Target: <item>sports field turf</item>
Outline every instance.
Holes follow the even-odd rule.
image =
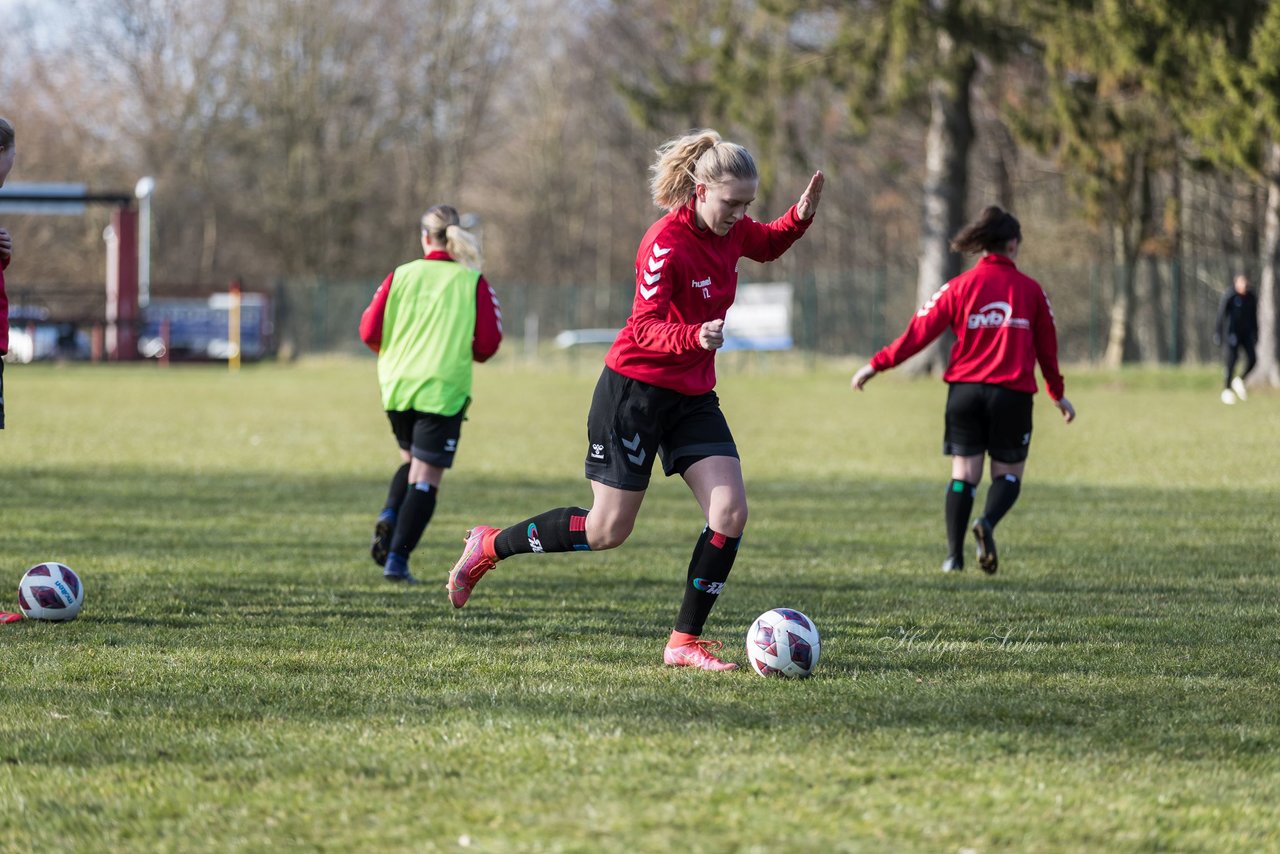
[[[387,585],[367,556],[368,535],[396,460],[369,359],[226,370],[196,367],[9,366],[4,379],[9,426],[0,436],[0,578],[13,589],[28,564],[59,559],[82,573],[87,605],[75,623],[0,625],[0,850],[662,851],[1263,850],[1280,848],[1280,532],[1280,395],[1256,393],[1245,405],[1222,406],[1211,369],[1067,375],[1079,420],[1068,428],[1040,394],[1032,455],[1020,503],[1000,527],[1001,573],[944,576],[941,509],[949,465],[939,452],[943,384],[884,375],[858,395],[846,386],[854,365],[803,372],[781,363],[726,359],[719,390],[743,455],[752,513],[741,555],[707,630],[741,663],[743,632],[758,612],[781,605],[806,611],[824,632],[817,675],[801,682],[663,668],[659,662],[701,519],[679,481],[655,481],[632,539],[612,553],[520,557],[500,566],[455,613],[442,581],[470,523],[509,524],[546,508],[590,502],[581,473],[586,409],[595,377],[588,357],[574,370],[524,370],[509,359],[477,369],[476,402],[414,570],[426,583],[411,589]]]

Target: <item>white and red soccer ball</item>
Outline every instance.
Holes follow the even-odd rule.
[[[69,566],[56,562],[45,562],[36,565],[27,570],[20,582],[18,592],[19,609],[27,619],[50,621],[66,621],[74,619],[80,611],[84,600],[84,588],[78,576]]]
[[[820,652],[820,637],[816,626],[806,615],[794,609],[778,608],[763,613],[754,621],[747,634],[746,651],[753,670],[763,676],[801,678],[809,676],[816,665]]]

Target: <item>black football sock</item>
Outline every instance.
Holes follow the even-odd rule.
[[[994,479],[987,495],[983,515],[993,528],[1007,513],[1012,507],[1019,496],[1021,483],[1020,479],[1017,475],[1007,474]]]
[[[579,507],[565,507],[548,511],[499,531],[494,541],[494,549],[498,559],[504,559],[514,554],[525,553],[553,553],[589,549],[586,532],[586,518],[589,511]]]
[[[413,485],[401,506],[390,545],[390,552],[407,559],[418,544],[433,514],[437,501],[438,487],[432,487],[426,480]]]
[[[408,488],[408,476],[410,464],[405,462],[397,470],[391,479],[387,498],[382,517],[393,518],[398,515],[399,511],[407,496]]]
[[[962,559],[965,540],[976,492],[976,485],[954,478],[950,483],[947,492],[945,504],[945,517],[949,552],[950,556]]]
[[[705,622],[723,589],[734,562],[742,536],[732,538],[713,531],[707,526],[695,546],[689,567],[683,599],[675,624],[676,631],[700,636]]]

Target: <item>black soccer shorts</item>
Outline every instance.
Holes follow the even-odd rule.
[[[714,391],[693,397],[626,377],[605,366],[596,387],[587,421],[588,445],[585,468],[587,479],[625,490],[642,491],[648,488],[655,455],[661,455],[665,475],[682,474],[694,463],[711,456],[739,456],[730,430]]]
[[[950,456],[974,456],[987,454],[994,460],[1006,463],[1018,463],[1027,460],[1032,430],[1033,395],[990,384],[978,383],[952,383],[949,389],[946,408],[943,454]]]
[[[456,415],[447,416],[413,410],[401,411],[388,410],[386,414],[400,448],[409,452],[413,458],[441,468],[450,468],[453,462],[470,399]]]

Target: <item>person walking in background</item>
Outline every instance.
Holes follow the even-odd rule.
[[[1020,492],[1032,431],[1032,402],[1037,386],[1034,371],[1038,361],[1048,394],[1069,424],[1075,417],[1075,409],[1063,395],[1064,385],[1058,366],[1055,322],[1047,295],[1036,281],[1018,271],[1014,262],[1022,241],[1019,220],[999,207],[989,206],[951,241],[952,251],[982,256],[972,269],[943,285],[918,311],[901,337],[874,355],[852,378],[852,388],[861,391],[872,377],[905,361],[950,328],[957,337],[943,379],[949,383],[943,453],[952,456],[952,475],[944,506],[949,553],[941,569],[948,573],[964,569],[963,545],[985,458],[989,456],[992,482],[982,515],[973,525],[978,563],[985,572],[994,575],[999,565],[993,529],[1013,506]]]
[[[1230,405],[1247,399],[1246,378],[1256,365],[1256,348],[1258,337],[1257,302],[1254,294],[1249,288],[1249,280],[1245,274],[1239,273],[1234,278],[1232,287],[1223,296],[1220,302],[1215,325],[1214,340],[1222,349],[1224,367],[1223,388],[1220,396],[1223,403]],[[1240,375],[1234,374],[1240,350],[1245,354],[1244,368]]]
[[[461,227],[458,212],[450,205],[435,205],[421,219],[421,242],[425,257],[400,266],[384,279],[361,318],[360,339],[378,354],[378,374],[383,405],[404,459],[391,481],[386,504],[377,519],[370,553],[387,580],[416,583],[407,563],[433,515],[444,471],[452,465],[472,392],[472,362],[485,362],[497,352],[502,338],[501,315],[496,295],[479,271],[481,259],[476,237]]]
[[[738,452],[715,392],[715,353],[724,343],[723,320],[736,295],[738,259],[745,257],[764,263],[778,258],[807,231],[818,206],[824,179],[817,171],[797,203],[776,221],[763,225],[746,215],[758,189],[759,171],[747,148],[722,140],[717,132],[701,129],[661,145],[651,181],[652,199],[668,212],[647,230],[636,255],[636,282],[632,312],[606,356],[588,414],[585,471],[593,492],[593,506],[552,509],[503,529],[479,525],[468,531],[464,551],[449,574],[447,589],[452,605],[463,608],[478,582],[496,563],[517,554],[614,549],[631,534],[647,489],[655,455],[661,455],[665,475],[680,474],[700,505],[704,525],[689,561],[682,602],[663,656],[664,664],[722,671],[738,667],[715,656],[722,643],[701,639],[703,628],[732,568],[747,519],[746,494]]]
[[[5,288],[4,271],[11,263],[13,246],[11,236],[7,230],[0,226],[0,430],[5,428],[3,375],[4,363],[3,356],[7,354],[9,344],[8,301]],[[16,153],[16,135],[12,124],[4,118],[0,118],[0,187],[3,187],[14,164]]]

